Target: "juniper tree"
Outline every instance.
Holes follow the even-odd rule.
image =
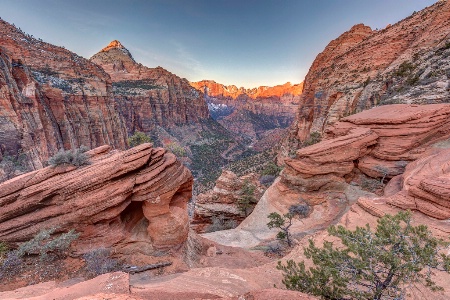
[[[283,272],[284,277],[283,282],[288,289],[302,291],[326,299],[404,299],[409,285],[421,283],[433,290],[443,290],[432,279],[432,270],[450,271],[450,257],[444,254],[443,249],[449,245],[441,239],[435,238],[425,225],[412,226],[410,212],[400,212],[394,216],[387,215],[379,219],[376,231],[372,232],[370,226],[358,227],[353,231],[341,226],[331,226],[328,230],[329,234],[340,239],[343,246],[336,248],[332,242],[325,241],[322,248],[317,247],[311,239],[308,246],[304,251],[305,256],[312,261],[313,266],[306,270],[304,261],[297,263],[289,259],[285,265],[279,262],[277,268]]]
[[[248,216],[249,212],[253,205],[257,203],[258,201],[255,196],[255,192],[256,188],[253,184],[246,180],[243,185],[240,191],[240,196],[237,202],[237,205],[240,211],[246,216]]]
[[[128,138],[128,143],[130,147],[131,148],[132,148],[144,143],[150,143],[152,142],[151,138],[144,133],[139,131],[136,131],[133,135]]]
[[[292,238],[290,230],[290,228],[292,225],[292,220],[295,214],[291,213],[287,213],[283,215],[278,214],[280,213],[274,212],[273,212],[268,215],[268,217],[270,220],[267,224],[267,225],[269,229],[276,228],[280,229],[280,230],[277,235],[278,240],[286,240],[287,243],[290,248],[292,245]]]

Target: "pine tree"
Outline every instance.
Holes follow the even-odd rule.
[[[411,212],[400,212],[394,216],[387,215],[379,219],[376,231],[372,232],[370,226],[358,227],[353,231],[349,230],[342,226],[331,226],[328,230],[329,234],[340,239],[343,247],[335,247],[332,242],[325,241],[322,249],[317,247],[313,241],[309,240],[309,245],[304,251],[306,258],[310,259],[314,265],[307,270],[304,262],[297,263],[291,260],[284,264],[279,262],[277,268],[284,272],[284,283],[288,289],[297,290],[326,299],[404,299],[407,291],[407,287],[413,284],[421,283],[433,290],[442,290],[432,279],[432,269],[450,272],[450,258],[441,251],[449,245],[442,240],[434,237],[425,225],[411,226]]]

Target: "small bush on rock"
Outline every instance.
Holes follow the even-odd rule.
[[[0,242],[0,258],[4,257],[8,252],[8,245],[6,243],[2,242]]]
[[[305,147],[313,145],[320,142],[321,140],[321,134],[318,132],[314,131],[310,133],[310,137],[306,140],[303,142],[303,146]]]
[[[19,269],[23,261],[16,251],[11,251],[6,254],[5,258],[1,261],[0,268],[0,278],[8,277],[12,277],[13,276],[19,272]]]
[[[226,219],[224,215],[219,215],[217,216],[213,216],[211,225],[210,225],[206,228],[205,232],[212,232],[236,228],[238,224],[235,220],[231,219]]]
[[[170,151],[178,157],[186,157],[187,155],[187,153],[185,149],[177,143],[173,142],[166,146]]]
[[[48,258],[48,254],[52,253],[53,254],[60,257],[63,257],[70,246],[71,243],[79,237],[79,234],[72,230],[66,233],[61,234],[58,236],[51,238],[51,236],[56,230],[56,228],[50,228],[52,229],[42,230],[35,236],[30,240],[21,244],[17,250],[17,254],[20,258],[25,255],[39,255],[42,261]]]
[[[306,204],[300,204],[298,205],[291,205],[289,208],[289,213],[294,214],[292,215],[297,215],[302,218],[303,218],[307,217],[310,211],[310,207]]]
[[[85,261],[86,265],[85,267],[88,272],[93,276],[97,276],[103,274],[117,270],[119,266],[119,262],[115,259],[111,258],[111,253],[109,249],[103,248],[99,248],[84,254],[83,257]]]
[[[269,162],[264,168],[261,172],[261,175],[268,175],[275,176],[275,177],[279,175],[279,174],[282,169],[282,167],[280,167],[276,164],[273,162]]]
[[[88,147],[80,146],[82,147],[72,150],[65,150],[67,151],[62,150],[58,151],[55,155],[48,160],[49,165],[53,166],[54,167],[61,165],[68,164],[76,166],[81,166],[90,164],[89,157],[85,152],[88,151]]]
[[[150,143],[152,142],[151,138],[144,133],[139,131],[136,131],[132,136],[128,138],[128,143],[130,147],[131,148],[132,148],[145,143]]]

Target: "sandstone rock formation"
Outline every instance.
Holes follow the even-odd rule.
[[[293,85],[289,82],[285,84],[272,87],[262,86],[252,89],[239,88],[233,85],[227,86],[217,83],[211,80],[206,80],[197,82],[190,82],[191,85],[205,94],[205,98],[212,116],[227,129],[245,138],[249,138],[253,140],[258,140],[268,131],[277,128],[285,128],[290,126],[295,117],[299,100],[303,87],[303,83]]]
[[[119,111],[126,121],[128,133],[134,133],[135,131],[150,132],[158,126],[168,127],[198,123],[209,118],[208,110],[202,94],[190,86],[188,81],[177,76],[160,67],[150,68],[136,62],[129,52],[120,42],[115,40],[89,59],[100,66],[110,75],[113,82],[114,96],[119,107]]]
[[[434,218],[441,219],[450,219],[450,200],[449,196],[450,148],[443,149],[435,148],[423,155],[423,157],[409,164],[406,168],[404,174],[398,176],[401,183],[398,192],[385,199],[387,203],[392,204],[398,207],[405,209],[417,210]]]
[[[24,169],[33,170],[41,168],[48,158],[60,149],[76,148],[82,145],[92,148],[107,144],[120,149],[126,148],[126,133],[124,124],[118,113],[112,94],[110,77],[101,68],[85,59],[61,47],[54,46],[36,39],[0,19],[0,161],[6,157]]]
[[[111,151],[110,146],[103,146],[87,152],[91,157],[91,164],[80,168],[66,165],[49,167],[22,175],[0,184],[0,204],[2,211],[0,218],[0,239],[6,242],[15,243],[27,240],[42,229],[57,227],[59,232],[74,229],[82,234],[75,245],[76,249],[81,252],[98,247],[115,247],[116,251],[127,253],[132,251],[150,254],[157,249],[167,249],[184,243],[188,234],[187,202],[191,197],[193,179],[190,172],[177,161],[175,156],[160,148],[154,148],[149,144],[143,144],[126,151]]]
[[[192,219],[191,226],[196,232],[201,233],[206,232],[213,222],[213,218],[226,224],[232,222],[237,226],[246,216],[243,211],[239,208],[239,200],[243,195],[242,189],[246,184],[254,187],[253,197],[256,203],[251,203],[247,213],[251,211],[261,197],[265,189],[258,181],[258,175],[253,173],[239,177],[231,171],[223,170],[221,176],[216,180],[215,187],[208,192],[197,195]]]
[[[141,131],[149,134],[156,145],[168,148],[177,147],[185,155],[184,162],[192,170],[195,177],[204,181],[214,181],[218,169],[244,151],[244,149],[228,131],[211,118],[203,94],[191,86],[187,80],[179,77],[160,67],[150,68],[136,62],[129,51],[119,41],[114,41],[89,59],[103,68],[111,76],[115,100],[120,114],[125,121],[128,134],[132,134],[136,131]]]
[[[302,141],[306,140],[311,132],[323,133],[331,125],[346,116],[382,104],[406,103],[411,104],[426,104],[448,102],[450,98],[449,86],[450,80],[450,1],[439,1],[432,5],[393,25],[381,30],[373,30],[361,24],[355,26],[330,43],[316,58],[305,79],[303,93],[300,100],[299,113],[291,135]]]
[[[334,182],[352,181],[355,176],[356,172],[361,172],[370,177],[383,179],[390,178],[403,173],[406,165],[420,157],[430,145],[450,136],[450,104],[414,105],[397,104],[378,107],[347,117],[327,129],[325,140],[317,144],[298,150],[295,159],[285,159],[286,167],[282,176],[284,180],[304,192],[317,191],[327,184]]]

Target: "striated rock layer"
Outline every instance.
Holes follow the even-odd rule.
[[[400,103],[413,104],[426,104],[450,102],[450,1],[438,1],[433,5],[420,11],[393,25],[381,30],[374,30],[362,24],[356,25],[336,39],[330,42],[323,52],[317,56],[305,79],[295,126],[292,129],[292,140],[305,141],[311,132],[323,133],[330,126],[346,116],[380,105]]]
[[[110,75],[113,82],[114,96],[121,114],[126,121],[128,133],[133,133],[137,131],[149,132],[160,126],[166,128],[176,126],[198,123],[209,118],[209,113],[202,94],[190,86],[188,81],[179,77],[160,67],[154,68],[149,68],[135,61],[131,54],[120,42],[115,40],[89,59],[100,66]]]
[[[68,149],[82,145],[92,148],[107,144],[120,149],[126,148],[126,133],[124,124],[118,113],[112,94],[112,88],[110,78],[101,68],[85,59],[65,49],[43,42],[25,34],[12,25],[0,20],[0,159],[8,157],[26,169],[32,170],[42,168],[44,162],[61,148]]]
[[[404,174],[399,176],[402,188],[399,192],[387,198],[386,202],[401,208],[416,210],[438,219],[450,219],[450,149],[434,149],[421,158],[408,165]]]
[[[288,167],[284,173],[285,177],[294,176],[304,190],[317,190],[323,185],[338,178],[348,175],[356,168],[368,176],[378,178],[391,178],[402,173],[407,163],[417,159],[431,144],[449,136],[450,132],[450,104],[415,105],[395,104],[397,105],[380,106],[346,118],[330,127],[326,130],[325,140],[317,144],[298,150],[295,158],[285,160]]]
[[[319,199],[321,193],[337,183],[350,183],[357,184],[362,175],[383,180],[402,174],[404,191],[393,198],[390,202],[405,209],[416,209],[436,218],[450,218],[450,205],[446,204],[447,199],[445,187],[445,178],[447,170],[448,152],[442,152],[431,157],[421,158],[430,152],[433,145],[446,144],[450,136],[450,104],[414,105],[397,104],[377,107],[348,117],[328,128],[326,132],[325,140],[317,144],[298,150],[295,159],[286,159],[286,167],[282,174],[282,182],[292,188],[313,197],[315,191]],[[394,188],[390,188],[390,194],[395,194]]]
[[[87,152],[91,157],[91,164],[78,168],[66,165],[55,167],[49,167],[22,175],[0,184],[0,204],[2,211],[0,218],[0,237],[2,241],[15,243],[27,240],[41,230],[56,227],[61,232],[74,229],[82,234],[76,244],[77,250],[82,251],[98,247],[114,247],[120,252],[139,251],[150,255],[155,249],[167,249],[184,243],[188,234],[188,226],[187,203],[191,196],[193,179],[188,169],[181,165],[174,155],[160,148],[152,148],[151,144],[144,144],[125,151],[111,151],[110,146],[103,146]]]
[[[197,82],[190,82],[191,85],[205,94],[205,98],[212,116],[227,129],[244,137],[256,140],[261,138],[264,133],[276,128],[285,128],[291,125],[295,117],[300,97],[303,87],[303,83],[293,85],[289,82],[285,84],[272,87],[262,86],[252,89],[237,88],[235,85],[227,86],[223,85],[210,80],[204,80]]]

